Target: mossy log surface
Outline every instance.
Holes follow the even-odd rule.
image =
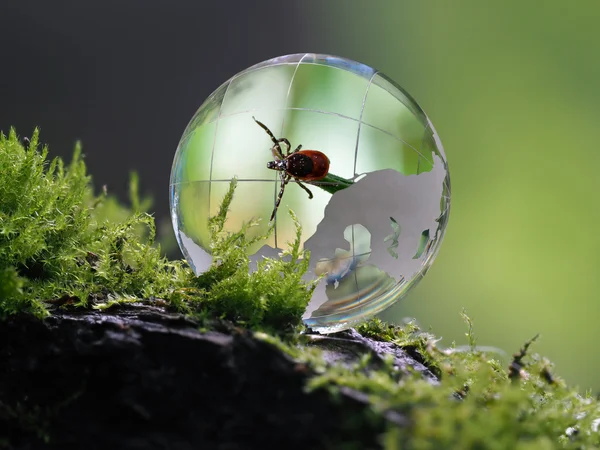
[[[417,351],[411,352],[407,349],[403,349],[391,342],[378,341],[361,335],[354,329],[328,335],[307,335],[311,341],[309,345],[319,347],[322,351],[323,360],[331,364],[345,364],[349,367],[353,367],[360,358],[367,354],[372,356],[368,365],[369,369],[375,370],[382,369],[384,360],[389,357],[393,358],[393,365],[394,369],[408,375],[408,373],[420,373],[426,380],[435,385],[439,384],[439,379],[432,371],[419,361],[422,357]]]
[[[0,426],[10,448],[168,449],[329,448],[331,444],[349,441],[370,448],[377,445],[377,438],[390,421],[403,427],[406,418],[397,413],[378,415],[364,414],[369,405],[365,394],[344,388],[335,396],[323,388],[309,392],[305,388],[311,369],[298,363],[271,344],[257,339],[248,331],[224,325],[216,331],[200,332],[195,322],[157,307],[145,305],[129,305],[110,312],[56,310],[44,321],[28,316],[16,316],[0,323]],[[435,383],[435,376],[407,354],[390,344],[381,344],[349,331],[328,337],[312,337],[312,344],[323,348],[331,360],[349,362],[368,351],[381,356],[392,353],[399,371],[410,366]]]

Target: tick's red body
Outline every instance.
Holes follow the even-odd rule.
[[[324,153],[314,150],[301,150],[287,156],[284,160],[286,166],[285,171],[297,179],[308,182],[320,180],[328,174],[330,161]]]
[[[301,181],[309,183],[320,180],[328,175],[330,162],[327,156],[322,152],[315,150],[301,150],[302,146],[300,145],[293,151],[291,151],[291,145],[287,138],[283,138],[277,139],[265,125],[254,118],[257,124],[267,132],[273,143],[272,152],[275,160],[267,163],[267,168],[280,172],[281,188],[270,220],[273,220],[282,198],[286,186],[292,177],[297,182],[295,183],[309,194],[309,199],[313,199],[313,194]],[[280,143],[284,143],[287,147],[286,155],[283,154]]]

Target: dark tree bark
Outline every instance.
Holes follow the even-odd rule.
[[[0,435],[14,448],[145,449],[226,449],[291,448],[318,449],[346,443],[362,449],[377,447],[379,437],[389,421],[402,426],[408,425],[405,417],[391,411],[383,415],[370,414],[368,400],[362,393],[344,389],[336,396],[325,390],[306,392],[305,385],[312,372],[306,366],[297,363],[274,346],[256,339],[248,332],[231,327],[227,330],[200,332],[195,322],[151,306],[137,305],[112,312],[56,312],[44,322],[30,317],[14,317],[0,323]],[[437,380],[427,369],[395,347],[366,339],[351,330],[331,337],[313,337],[313,344],[324,348],[327,359],[344,362],[368,352],[378,355],[393,352],[400,372],[408,364],[421,371],[433,382]],[[47,445],[39,435],[40,431],[49,439]]]

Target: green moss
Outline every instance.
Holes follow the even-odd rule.
[[[554,374],[550,361],[529,352],[533,340],[526,343],[507,365],[477,347],[472,323],[466,313],[468,348],[438,348],[436,336],[422,331],[413,323],[396,326],[373,320],[356,328],[363,336],[394,343],[437,374],[441,382],[435,386],[416,373],[408,375],[395,369],[390,359],[380,370],[366,370],[369,361],[364,357],[352,367],[326,364],[319,349],[305,345],[300,318],[318,281],[306,282],[302,278],[308,267],[309,254],[300,250],[301,227],[291,211],[296,227],[296,238],[280,258],[265,258],[259,262],[259,270],[250,273],[246,249],[264,236],[248,240],[246,231],[257,224],[251,221],[235,233],[226,232],[224,226],[236,185],[234,179],[217,215],[210,220],[214,261],[208,271],[196,278],[184,261],[168,261],[155,243],[154,219],[146,213],[151,203],[139,200],[137,176],[131,179],[131,207],[125,207],[105,192],[95,196],[78,147],[68,166],[59,159],[48,161],[46,148],[39,150],[37,131],[25,148],[12,130],[8,137],[0,136],[0,315],[31,313],[41,317],[47,315],[49,305],[103,309],[116,308],[125,303],[161,299],[170,308],[198,318],[207,329],[222,319],[254,330],[256,338],[265,340],[304,365],[312,374],[307,389],[326,389],[336,396],[344,386],[369,394],[371,405],[358,420],[372,420],[391,410],[405,418],[409,426],[390,426],[380,440],[386,449],[590,449],[600,447],[599,423],[600,405],[595,397],[577,392]],[[2,405],[0,420],[18,420],[27,429],[41,430],[49,414]]]
[[[126,208],[104,190],[95,196],[78,144],[72,160],[67,167],[59,157],[49,161],[47,148],[38,149],[38,131],[34,133],[26,148],[12,129],[9,136],[0,135],[0,261],[0,316],[28,312],[41,317],[47,315],[49,304],[106,309],[119,304],[154,298],[166,299],[170,308],[207,320],[222,319],[255,329],[268,329],[279,332],[294,332],[317,282],[307,283],[301,279],[308,267],[308,254],[300,250],[301,226],[291,211],[297,232],[295,240],[280,258],[266,258],[258,263],[259,270],[249,274],[247,248],[268,235],[247,240],[246,231],[257,223],[246,223],[238,233],[224,232],[224,223],[237,183],[233,180],[218,214],[210,220],[211,244],[214,260],[210,270],[196,278],[184,261],[168,261],[155,243],[155,220],[146,212],[152,203],[147,199],[139,200],[139,178],[133,173],[130,184],[131,208]]]
[[[305,282],[302,278],[308,268],[309,254],[300,250],[300,241],[302,229],[295,215],[290,211],[296,230],[296,238],[282,254],[280,258],[265,258],[259,261],[257,270],[249,272],[248,248],[258,241],[265,240],[274,229],[270,228],[267,235],[248,239],[248,229],[258,224],[251,222],[243,225],[240,231],[233,233],[224,231],[224,225],[237,183],[234,178],[221,204],[220,212],[209,221],[213,262],[207,271],[191,281],[194,287],[187,299],[190,312],[201,317],[223,319],[254,329],[267,329],[273,332],[293,332],[301,323],[301,317],[318,282]]]
[[[98,196],[94,195],[81,154],[81,147],[77,144],[71,163],[66,166],[59,157],[49,161],[47,148],[38,149],[38,133],[36,129],[26,148],[12,129],[8,137],[0,134],[0,276],[3,281],[0,293],[0,314],[4,316],[21,312],[29,312],[39,316],[47,315],[48,301],[85,306],[91,301],[105,301],[128,297],[166,297],[184,281],[186,269],[182,262],[171,262],[162,257],[158,246],[154,246],[154,222],[151,216],[139,210],[147,205],[137,199],[137,178],[132,178],[132,198],[135,211],[124,214],[121,220],[107,220],[125,209],[115,207],[115,200],[104,192]]]
[[[467,336],[473,348],[465,350],[453,346],[446,349],[439,348],[433,335],[421,332],[414,323],[396,327],[374,319],[356,328],[362,335],[381,340],[396,343],[413,355],[421,356],[426,365],[438,374],[440,381],[439,385],[432,384],[417,373],[406,375],[394,369],[391,359],[383,370],[365,370],[369,361],[364,358],[350,367],[325,364],[318,350],[287,342],[262,333],[256,336],[271,343],[300,362],[306,363],[315,373],[309,383],[308,390],[327,389],[336,396],[342,387],[351,388],[368,394],[372,404],[371,411],[380,415],[392,411],[399,413],[408,421],[408,427],[390,426],[381,439],[382,447],[390,450],[404,449],[591,449],[600,447],[600,402],[590,393],[581,394],[553,373],[553,366],[548,360],[536,354],[529,355],[528,351],[534,340],[527,341],[506,366],[486,352],[477,350],[472,321],[463,310],[462,315],[468,327]]]
[[[391,410],[402,413],[411,424],[406,428],[391,427],[382,439],[387,449],[512,449],[597,448],[600,442],[594,421],[600,418],[600,406],[596,398],[588,394],[581,395],[552,374],[552,366],[547,360],[536,355],[527,356],[530,341],[516,354],[506,370],[502,364],[485,353],[475,350],[457,352],[455,348],[438,349],[433,341],[422,339],[419,349],[428,353],[428,358],[440,369],[440,385],[433,385],[419,376],[400,377],[393,369],[371,372],[360,370],[360,363],[352,368],[332,367],[313,378],[310,384],[311,388],[325,387],[336,392],[341,385],[368,393],[377,412]],[[383,339],[394,341],[406,339],[407,328],[389,327],[376,320],[360,328],[370,331],[381,330]],[[518,376],[511,379],[510,374],[513,366],[519,364]],[[416,331],[414,325],[409,325],[408,335],[414,335]],[[472,336],[472,323],[468,319],[468,325]]]
[[[416,360],[426,365],[434,374],[439,375],[441,369],[438,365],[438,361],[431,356],[431,350],[437,342],[437,338],[432,334],[421,331],[417,325],[413,322],[409,322],[401,326],[383,323],[380,319],[375,318],[355,328],[362,335],[374,339],[393,343],[404,349],[408,354]]]

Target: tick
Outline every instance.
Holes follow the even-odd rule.
[[[283,196],[287,184],[293,178],[299,186],[308,193],[309,199],[313,199],[313,193],[301,182],[312,183],[326,177],[329,171],[330,162],[327,156],[322,152],[315,150],[301,150],[302,145],[299,145],[295,150],[291,151],[291,145],[288,139],[284,138],[277,139],[267,126],[253,117],[256,123],[265,130],[273,142],[272,153],[275,160],[267,163],[267,168],[278,171],[280,176],[281,184],[281,188],[271,216],[270,221],[274,220],[276,212]],[[281,142],[287,147],[285,155],[282,150]]]

